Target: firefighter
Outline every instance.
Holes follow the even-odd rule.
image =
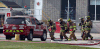
[[[67,29],[67,24],[64,22],[62,18],[60,18],[59,22],[60,20],[60,26],[61,28],[60,33],[61,31],[60,35],[60,39],[63,40],[63,36],[66,37],[64,38],[68,40],[68,37],[66,35],[66,31],[68,28]]]
[[[3,18],[1,18],[1,26],[3,26],[4,22]]]
[[[92,26],[92,21],[90,20],[90,16],[87,16],[87,20],[85,22],[85,34],[86,32],[85,40],[88,40],[88,37],[92,38],[90,39],[93,40],[93,38],[90,34],[90,33]]]
[[[84,21],[85,22],[83,17],[79,20],[81,20],[81,23],[79,23],[79,26],[81,26],[81,36],[84,41],[85,39],[85,29],[84,31],[85,27]]]
[[[73,23],[70,19],[68,20],[70,29],[69,28],[70,35],[68,41],[71,41],[72,37],[76,42],[77,40],[77,39],[74,33],[75,33],[76,29],[76,23]]]
[[[48,21],[49,23],[48,22],[49,26],[48,29],[52,29],[48,32],[50,33],[51,41],[53,41],[55,39],[54,34],[54,33],[56,29],[55,23],[49,19]]]

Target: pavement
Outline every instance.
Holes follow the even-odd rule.
[[[49,32],[47,35],[47,40],[44,42],[35,42],[37,43],[56,43],[65,44],[78,46],[87,47],[100,48],[100,34],[98,33],[91,33],[91,34],[94,38],[94,40],[82,40],[81,37],[81,33],[75,33],[76,37],[77,37],[78,41],[73,40],[71,41],[66,41],[66,39],[65,39],[62,41],[60,41],[60,37],[59,36],[60,34],[59,33],[55,33],[55,35],[54,35],[56,39],[54,39],[56,40],[51,42],[50,39]],[[0,41],[10,41],[8,40],[5,39],[5,35],[4,34],[0,34]],[[39,38],[33,38],[33,41],[41,41]],[[19,42],[14,40],[16,39],[14,38],[12,38],[12,42]],[[27,42],[27,39],[24,40],[26,41],[18,41],[21,42]],[[65,34],[69,37],[70,34]],[[34,42],[33,42],[33,43],[34,43]]]

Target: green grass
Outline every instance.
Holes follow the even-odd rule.
[[[28,41],[31,42],[42,42],[40,41]],[[19,40],[22,41],[26,41],[24,40]]]
[[[29,43],[15,42],[6,42],[2,41],[4,42],[0,42],[0,49],[97,49],[95,48],[91,48],[85,47],[73,46],[62,44],[48,43]]]

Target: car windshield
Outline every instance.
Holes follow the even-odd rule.
[[[6,24],[16,24],[17,25],[22,24],[26,24],[25,19],[26,18],[7,18],[6,22],[8,23]]]

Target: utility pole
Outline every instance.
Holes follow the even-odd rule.
[[[67,19],[69,19],[69,0],[68,1],[68,10],[67,15]]]
[[[95,1],[95,22],[96,20],[96,0]]]

